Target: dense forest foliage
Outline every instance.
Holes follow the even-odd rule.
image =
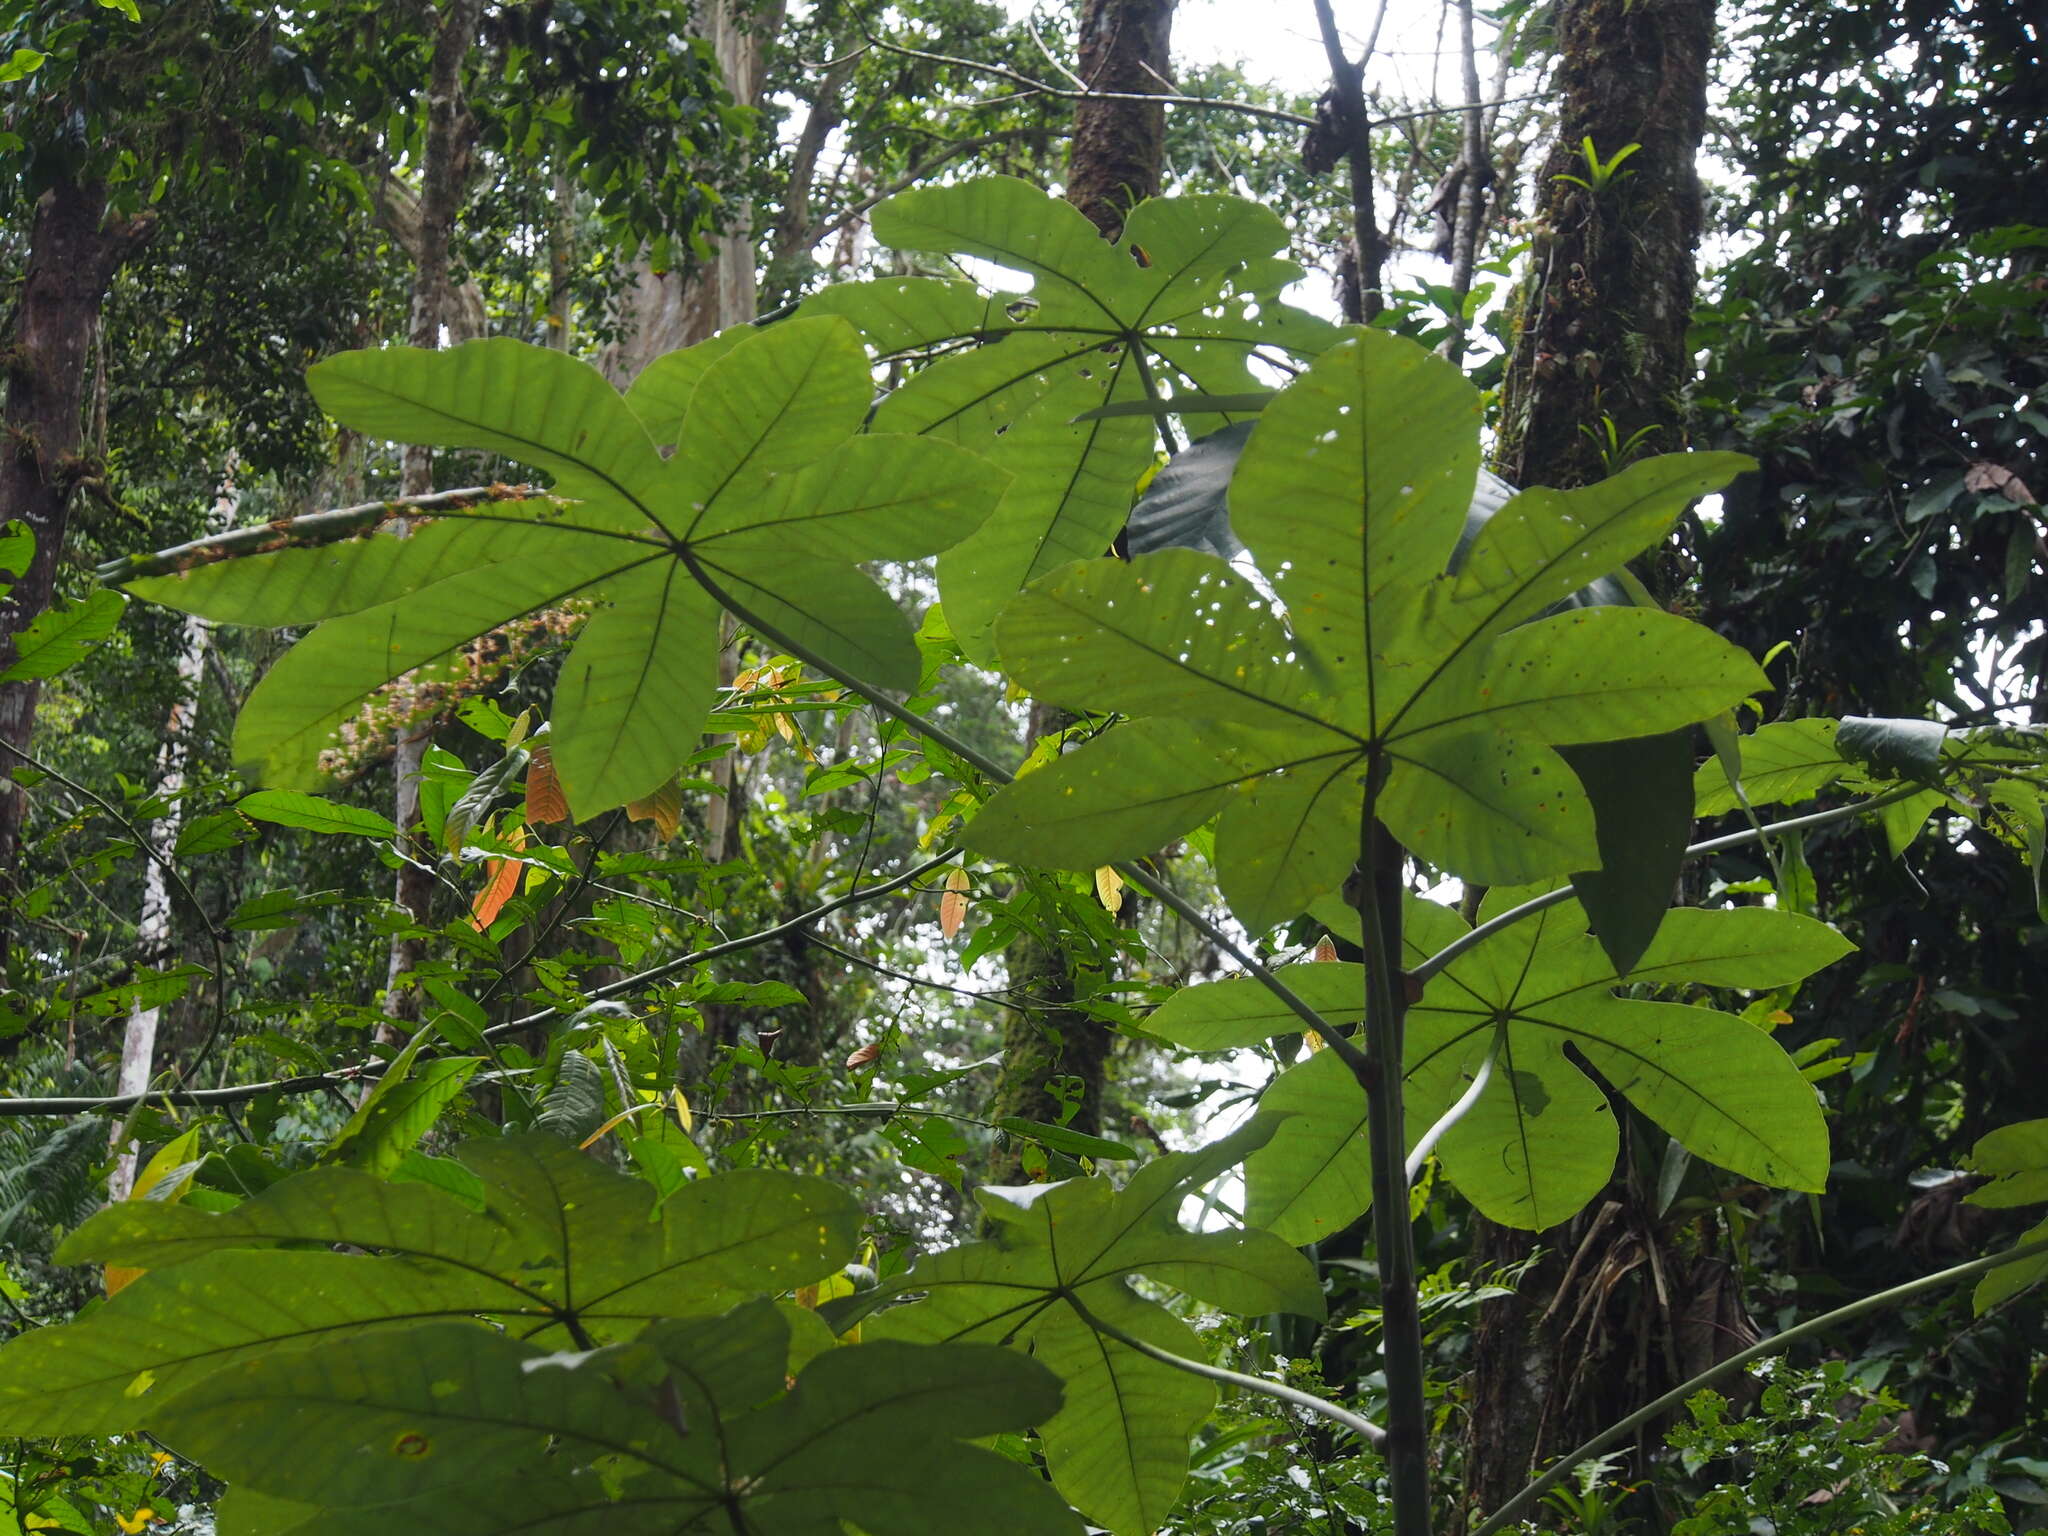
[[[1503,0],[1301,0],[1255,20],[1316,38],[1326,72],[1290,83],[1177,53],[1174,0],[516,0],[4,0],[0,49],[0,1533],[687,1532],[803,1536],[1986,1532],[2048,1529],[2048,1094],[2036,1010],[2048,990],[2048,515],[2048,37],[2003,0]],[[1420,72],[1386,29],[1433,40]]]

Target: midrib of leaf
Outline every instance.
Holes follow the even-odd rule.
[[[549,448],[533,439],[471,417],[456,416],[444,408],[402,393],[390,385],[378,384],[378,392],[412,405],[426,414],[443,417],[466,426],[477,428],[509,442],[535,449],[542,457],[564,460],[592,473],[672,540],[676,537],[640,498],[625,487],[605,468],[576,453]],[[502,456],[533,465],[535,459],[522,459],[515,453]],[[647,437],[648,454],[656,455],[652,439]],[[630,534],[613,535],[645,542]],[[642,436],[648,437],[643,425]]]
[[[1469,722],[1481,722],[1491,715],[1507,711],[1527,711],[1538,706],[1539,700],[1524,699],[1508,704],[1488,704],[1457,714],[1442,716],[1406,733],[1394,733],[1393,724],[1381,738],[1382,744],[1391,749],[1404,742],[1412,742]],[[1540,702],[1545,705],[1591,699],[1626,699],[1636,695],[1656,696],[1691,685],[1659,681],[1625,685],[1592,686],[1546,694]],[[1396,712],[1396,722],[1410,711],[1446,669],[1434,669],[1418,691]],[[1500,728],[1519,735],[1510,727]]]
[[[1179,657],[1142,638],[1135,632],[1111,629],[1110,633],[1135,649],[1151,655],[1171,667],[1206,685],[1287,716],[1301,723],[1343,738],[1362,751],[1370,745],[1368,741],[1342,726],[1326,720],[1303,706],[1282,702],[1250,688],[1202,671]],[[1048,603],[1056,603],[1083,624],[1107,628],[1097,616],[1089,614],[1059,595],[1048,592],[1038,595]],[[1330,754],[1319,754],[1312,762]]]
[[[1402,719],[1455,664],[1468,648],[1484,638],[1493,638],[1487,631],[1493,616],[1499,614],[1552,570],[1563,564],[1567,556],[1581,547],[1584,542],[1626,516],[1650,498],[1641,494],[1598,525],[1587,527],[1556,557],[1527,574],[1511,591],[1494,602],[1490,613],[1482,615],[1425,674],[1421,682],[1388,723],[1381,735],[1391,741]],[[1368,668],[1371,672],[1373,652],[1367,647]],[[1453,610],[1460,606],[1452,599],[1445,605]],[[1370,625],[1370,604],[1367,609],[1368,641]],[[1371,717],[1377,721],[1376,708]]]
[[[1639,1049],[1614,1042],[1592,1029],[1564,1024],[1518,1012],[1515,1016],[1518,1020],[1566,1037],[1592,1041],[1638,1065],[1640,1069],[1677,1088],[1718,1121],[1734,1127],[1763,1146],[1774,1156],[1789,1164],[1796,1164],[1798,1159],[1783,1150],[1761,1130],[1752,1128],[1706,1095],[1688,1079],[1663,1067]],[[1626,1086],[1616,1084],[1616,1090],[1626,1097],[1629,1091]],[[1738,1026],[1742,1021],[1727,1015]]]
[[[698,528],[737,478],[751,462],[784,413],[778,411],[762,418],[758,423],[751,443],[694,512],[687,530],[679,537],[655,520],[679,547],[694,539]],[[799,379],[785,391],[785,412],[788,403],[801,397],[810,380],[826,358],[827,349],[820,347],[813,350]]]
[[[639,666],[626,707],[618,712],[616,722],[609,733],[607,756],[616,755],[620,742],[629,735],[636,722],[636,716],[654,658],[655,646],[650,644],[642,646]],[[671,559],[665,572],[659,605],[655,611],[651,628],[656,631],[666,617],[671,594],[681,563]]]
[[[993,240],[983,240],[976,236],[978,242],[1003,251],[1004,257],[1017,256],[1018,260],[997,259],[994,265],[1029,272],[1036,276],[1041,274],[1053,280],[1067,291],[1078,293],[1102,312],[1112,328],[1123,329],[1119,316],[1089,285],[1062,271],[1034,258],[1025,257],[1006,246],[1000,246]],[[976,281],[956,259],[955,266],[969,281]],[[1072,327],[1040,327],[1044,329],[1076,329]]]

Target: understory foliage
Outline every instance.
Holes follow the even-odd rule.
[[[1583,600],[1754,462],[1734,452],[1663,455],[1581,490],[1525,489],[1477,517],[1481,396],[1451,365],[1384,329],[1334,327],[1284,305],[1286,227],[1258,204],[1206,195],[1144,203],[1112,245],[1069,206],[1017,180],[986,178],[905,193],[875,210],[875,234],[900,251],[974,258],[1032,278],[1029,294],[923,275],[834,285],[783,317],[660,358],[623,393],[567,353],[507,340],[342,354],[312,370],[319,403],[355,433],[512,461],[545,485],[483,484],[396,538],[390,510],[284,521],[117,563],[107,574],[135,597],[235,626],[310,627],[241,705],[234,751],[257,791],[188,826],[191,854],[265,824],[389,842],[400,828],[322,796],[365,701],[387,684],[454,685],[503,625],[551,614],[570,639],[527,715],[469,704],[503,751],[482,769],[429,759],[431,847],[490,876],[445,948],[497,964],[519,921],[597,876],[528,831],[566,817],[674,816],[709,729],[735,726],[717,669],[730,625],[770,656],[766,734],[850,698],[889,716],[882,762],[830,789],[938,779],[945,805],[906,886],[966,857],[986,886],[1215,889],[1235,922],[1203,931],[1245,973],[1156,993],[1114,1021],[1190,1053],[1268,1052],[1280,1069],[1247,1125],[1182,1153],[1021,1124],[1073,1178],[978,1192],[980,1240],[877,1245],[867,1203],[759,1139],[709,1166],[689,1101],[692,1041],[575,973],[536,971],[537,1016],[493,1022],[454,965],[426,977],[428,1023],[361,1073],[375,1088],[304,1131],[311,1168],[174,1138],[125,1200],[64,1234],[53,1260],[107,1266],[108,1300],[0,1348],[0,1435],[152,1438],[224,1482],[223,1536],[387,1530],[804,1533],[1151,1532],[1172,1526],[1191,1472],[1213,1465],[1219,1378],[1255,1390],[1289,1374],[1219,1376],[1198,1318],[1322,1319],[1333,1280],[1299,1250],[1351,1230],[1372,1204],[1374,1118],[1405,1105],[1404,1149],[1493,1221],[1542,1230],[1586,1208],[1614,1170],[1624,1112],[1750,1187],[1820,1193],[1832,1170],[1822,1061],[1774,1038],[1789,993],[1853,947],[1777,884],[1768,903],[1715,898],[1643,926],[1618,910],[1668,905],[1672,865],[1617,854],[1664,822],[1837,792],[1900,851],[1944,815],[2042,860],[2044,743],[2029,730],[1822,717],[1737,729],[1770,681],[1748,651],[1620,581],[1621,602]],[[1167,445],[1230,432],[1226,525],[1241,557],[1181,546],[1112,556],[1165,424]],[[939,665],[962,655],[1075,720],[1014,777],[936,707]],[[2048,1200],[2048,1144],[2037,1121],[1992,1132],[1977,1151],[1983,1207]],[[1561,751],[1616,744],[1622,763],[1700,725],[1713,747],[1669,803]],[[51,676],[114,626],[122,601],[107,592],[52,614],[13,663]],[[803,999],[791,983],[721,978],[709,953],[678,987],[697,1015]],[[1400,954],[1384,956],[1352,871],[1398,842]],[[825,1070],[735,1028],[730,1057],[801,1100]],[[938,606],[916,622],[878,574],[934,556]],[[598,913],[627,965],[655,935],[628,899]],[[2040,1250],[1985,1276],[1978,1303],[1993,1306],[2048,1270]],[[896,1149],[925,1171],[958,1172],[930,1121]],[[1375,992],[1401,996],[1398,1061],[1377,1054]],[[1367,960],[1258,961],[1324,937]],[[1735,1493],[1706,1500],[1688,1530],[1734,1529]],[[1425,1426],[1390,1392],[1391,1429],[1419,1439]],[[1368,1435],[1339,1408],[1315,1432]]]

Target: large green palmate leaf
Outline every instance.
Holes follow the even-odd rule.
[[[1553,606],[1658,540],[1690,500],[1724,483],[1749,461],[1729,454],[1672,455],[1640,462],[1607,482],[1575,491],[1524,490],[1483,525],[1452,574],[1445,571],[1465,524],[1477,469],[1477,392],[1450,366],[1391,334],[1366,332],[1335,345],[1263,412],[1231,485],[1231,518],[1280,607],[1229,564],[1190,550],[1073,564],[1041,580],[1005,610],[995,634],[1007,668],[1038,696],[1063,706],[1137,718],[999,792],[968,829],[971,846],[1014,862],[1084,869],[1147,853],[1221,809],[1215,849],[1222,892],[1254,931],[1293,915],[1341,883],[1357,856],[1368,779],[1381,778],[1375,810],[1405,845],[1438,868],[1486,884],[1514,884],[1600,866],[1587,796],[1555,746],[1646,736],[1687,727],[1765,685],[1750,657],[1701,626],[1657,609]]]
[[[816,1281],[852,1259],[861,1216],[853,1198],[826,1180],[764,1170],[736,1171],[692,1182],[658,1205],[650,1185],[611,1171],[550,1136],[528,1135],[466,1143],[457,1154],[483,1181],[487,1206],[482,1214],[426,1184],[389,1184],[353,1169],[321,1169],[284,1180],[229,1211],[212,1213],[181,1204],[125,1201],[94,1216],[67,1239],[59,1253],[66,1262],[97,1261],[151,1271],[76,1323],[27,1334],[0,1351],[0,1433],[39,1435],[116,1433],[131,1429],[159,1402],[235,1362],[333,1336],[439,1319],[495,1318],[514,1336],[558,1348],[580,1338],[614,1339],[650,1320],[721,1309],[748,1295]],[[286,1245],[339,1245],[369,1252],[293,1251]]]
[[[1183,1322],[1130,1288],[1136,1274],[1238,1315],[1282,1311],[1320,1317],[1324,1303],[1313,1270],[1299,1254],[1268,1232],[1252,1231],[1187,1232],[1177,1222],[1182,1198],[1235,1164],[1273,1133],[1273,1122],[1263,1118],[1200,1152],[1165,1156],[1144,1166],[1121,1192],[1100,1176],[1020,1189],[985,1189],[977,1193],[994,1224],[994,1238],[930,1255],[867,1301],[870,1305],[894,1293],[925,1292],[925,1300],[881,1313],[866,1324],[865,1337],[926,1342],[1009,1343],[1050,1367],[1065,1384],[1065,1405],[1040,1430],[1053,1483],[1084,1513],[1120,1536],[1143,1536],[1162,1525],[1186,1476],[1189,1438],[1215,1404],[1209,1382],[1163,1364],[1095,1329],[1092,1319],[1174,1354],[1200,1359],[1204,1345]]]
[[[696,747],[715,692],[720,605],[732,606],[864,682],[907,689],[918,681],[918,655],[908,620],[858,564],[929,556],[971,532],[997,503],[1007,476],[958,446],[916,435],[859,436],[873,393],[865,350],[846,321],[818,317],[719,338],[656,365],[631,397],[623,398],[592,368],[561,353],[500,339],[433,353],[403,348],[345,354],[314,367],[309,379],[324,408],[370,436],[499,453],[550,475],[554,497],[494,502],[443,515],[402,539],[389,534],[243,556],[131,582],[137,594],[229,623],[318,624],[253,691],[235,731],[237,760],[273,785],[313,788],[326,777],[322,763],[369,693],[409,673],[420,686],[461,679],[472,665],[471,644],[505,623],[566,607],[589,612],[556,685],[554,767],[579,817],[650,792]]]
[[[1763,1030],[1715,1008],[1617,995],[1623,979],[1586,928],[1583,910],[1567,902],[1547,909],[1476,944],[1433,977],[1406,1015],[1404,1106],[1411,1145],[1463,1095],[1490,1054],[1494,1062],[1486,1089],[1436,1147],[1445,1172],[1486,1216],[1508,1225],[1540,1230],[1568,1218],[1596,1194],[1612,1172],[1619,1139],[1604,1091],[1565,1051],[1569,1047],[1609,1085],[1696,1154],[1765,1184],[1821,1189],[1828,1169],[1828,1137],[1816,1095],[1786,1052]],[[1365,1210],[1371,1197],[1365,1095],[1343,1062],[1326,1050],[1279,1074],[1261,1099],[1261,1110],[1288,1114],[1270,1141],[1246,1160],[1247,1220],[1301,1243],[1341,1230]],[[1851,946],[1826,924],[1771,908],[1675,909],[1625,980],[1630,984],[1771,988],[1803,978],[1848,952]],[[1185,989],[1148,1018],[1150,1031],[1193,1050],[1235,1049],[1300,1027],[1256,980],[1240,978]],[[1281,976],[1339,1028],[1363,1018],[1363,967],[1313,962],[1282,969]],[[1404,906],[1405,943],[1411,967],[1469,931],[1454,911],[1412,898]],[[1496,915],[1532,894],[1528,889],[1492,892],[1481,917]],[[1330,918],[1355,936],[1358,914],[1346,909]]]
[[[1111,245],[1073,206],[1020,179],[993,177],[904,193],[876,207],[873,227],[878,241],[902,250],[980,258],[1032,278],[1031,295],[988,293],[965,279],[893,278],[830,287],[806,301],[803,313],[845,315],[887,356],[951,350],[894,392],[877,413],[880,430],[940,435],[976,448],[1016,476],[992,518],[939,562],[941,590],[952,629],[971,659],[990,661],[989,626],[1002,606],[1025,584],[1070,560],[1101,555],[1124,526],[1156,441],[1152,420],[1135,416],[1076,420],[1101,407],[1162,394],[1243,395],[1264,385],[1248,365],[1257,356],[1281,364],[1322,351],[1338,334],[1329,324],[1279,301],[1301,270],[1281,257],[1288,234],[1279,216],[1261,205],[1219,195],[1150,200],[1133,209],[1120,240]],[[1195,413],[1184,418],[1189,434],[1199,437],[1230,422],[1230,414]]]
[[[964,1441],[1030,1426],[1057,1410],[1061,1392],[1052,1372],[1012,1351],[981,1345],[925,1347],[883,1343],[831,1350],[806,1365],[786,1392],[790,1324],[769,1301],[753,1301],[724,1316],[656,1323],[630,1344],[583,1354],[552,1354],[481,1327],[439,1322],[242,1361],[160,1408],[150,1422],[159,1435],[228,1480],[250,1501],[230,1528],[246,1536],[377,1536],[395,1529],[472,1536],[752,1531],[757,1536],[841,1536],[846,1520],[877,1536],[948,1536],[965,1528],[1011,1536],[1079,1536],[1080,1522],[1030,1468]]]

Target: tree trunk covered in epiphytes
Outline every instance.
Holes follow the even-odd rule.
[[[1596,481],[1620,466],[1621,458],[1681,449],[1681,399],[1694,373],[1685,342],[1695,281],[1695,255],[1704,211],[1694,161],[1705,123],[1705,84],[1713,37],[1713,0],[1566,0],[1557,14],[1559,118],[1557,139],[1538,177],[1538,205],[1516,347],[1505,380],[1496,468],[1515,485],[1574,486]],[[1603,182],[1602,170],[1630,145],[1638,145]],[[1588,165],[1587,139],[1601,166]]]
[[[1125,214],[1139,201],[1159,194],[1165,130],[1164,105],[1114,99],[1076,103],[1066,195],[1111,240],[1120,235]],[[1079,77],[1089,90],[1159,95],[1168,88],[1170,38],[1175,0],[1085,0],[1078,29]]]
[[[1507,369],[1495,468],[1514,484],[1569,488],[1599,481],[1630,458],[1683,447],[1683,397],[1694,373],[1685,338],[1692,307],[1703,205],[1694,162],[1705,123],[1705,88],[1714,30],[1713,0],[1565,0],[1557,16],[1559,119],[1557,140],[1538,178],[1539,208],[1515,344]],[[1622,1296],[1602,1296],[1580,1310],[1581,1292],[1612,1279],[1618,1243],[1633,1243],[1643,1255],[1658,1236],[1623,1179],[1608,1192],[1619,1208],[1602,1221],[1600,1200],[1566,1226],[1536,1235],[1477,1220],[1472,1262],[1487,1268],[1521,1263],[1540,1247],[1546,1254],[1511,1296],[1482,1304],[1474,1330],[1465,1455],[1466,1509],[1475,1516],[1495,1509],[1524,1484],[1535,1463],[1567,1451],[1611,1418],[1655,1394],[1671,1338],[1630,1366],[1636,1341],[1584,1372],[1579,1355],[1615,1334],[1600,1323],[1623,1314]],[[1603,180],[1583,148],[1588,138],[1603,168],[1628,145],[1639,145]],[[1623,1269],[1640,1287],[1652,1284],[1648,1262]]]
[[[1058,946],[1028,935],[1011,944],[1005,958],[1018,996],[1028,1011],[1008,1015],[1004,1029],[1002,1074],[995,1090],[991,1118],[1016,1117],[1101,1136],[1106,1071],[1112,1036],[1108,1027],[1071,1006],[1075,993],[1071,957]],[[1095,223],[1106,239],[1117,239],[1132,205],[1159,194],[1164,141],[1164,107],[1148,102],[1114,99],[1077,102],[1066,189],[1067,198]],[[1079,77],[1092,90],[1156,94],[1167,88],[1174,0],[1084,0],[1079,29]],[[1013,1141],[991,1153],[990,1182],[1007,1185],[1023,1180],[1022,1147]],[[1060,711],[1034,704],[1027,733],[1030,741],[1065,727],[1072,719]],[[1078,1084],[1074,1113],[1062,1123],[1066,1100],[1052,1090],[1062,1078]],[[1125,892],[1124,921],[1135,918],[1136,892]]]
[[[62,179],[43,193],[32,216],[27,259],[4,352],[5,403],[0,408],[0,527],[19,519],[33,535],[36,546],[27,568],[0,599],[0,671],[13,661],[16,635],[52,602],[66,535],[69,498],[81,472],[82,418],[88,351],[115,267],[148,228],[145,220],[110,224],[104,186]],[[29,752],[40,685],[30,680],[0,685],[0,913],[7,909],[27,804],[11,780],[20,752]],[[4,965],[7,924],[0,917],[0,965]]]
[[[428,87],[427,126],[417,210],[418,229],[408,340],[414,347],[437,348],[457,309],[450,270],[455,223],[468,181],[475,126],[464,99],[461,74],[480,21],[482,0],[450,0],[441,10]],[[432,730],[432,719],[402,722],[393,752],[394,821],[405,839],[418,819],[422,765]],[[400,980],[425,957],[424,941],[401,933],[391,940],[383,1012],[398,1024],[418,1021],[418,991]],[[433,891],[432,850],[413,848],[414,857],[399,866],[395,898],[419,923],[426,920]],[[433,490],[433,450],[407,445],[401,458],[401,496],[419,496]],[[403,1033],[394,1026],[380,1026],[379,1036],[395,1042]],[[403,538],[411,528],[402,520],[393,531]]]

